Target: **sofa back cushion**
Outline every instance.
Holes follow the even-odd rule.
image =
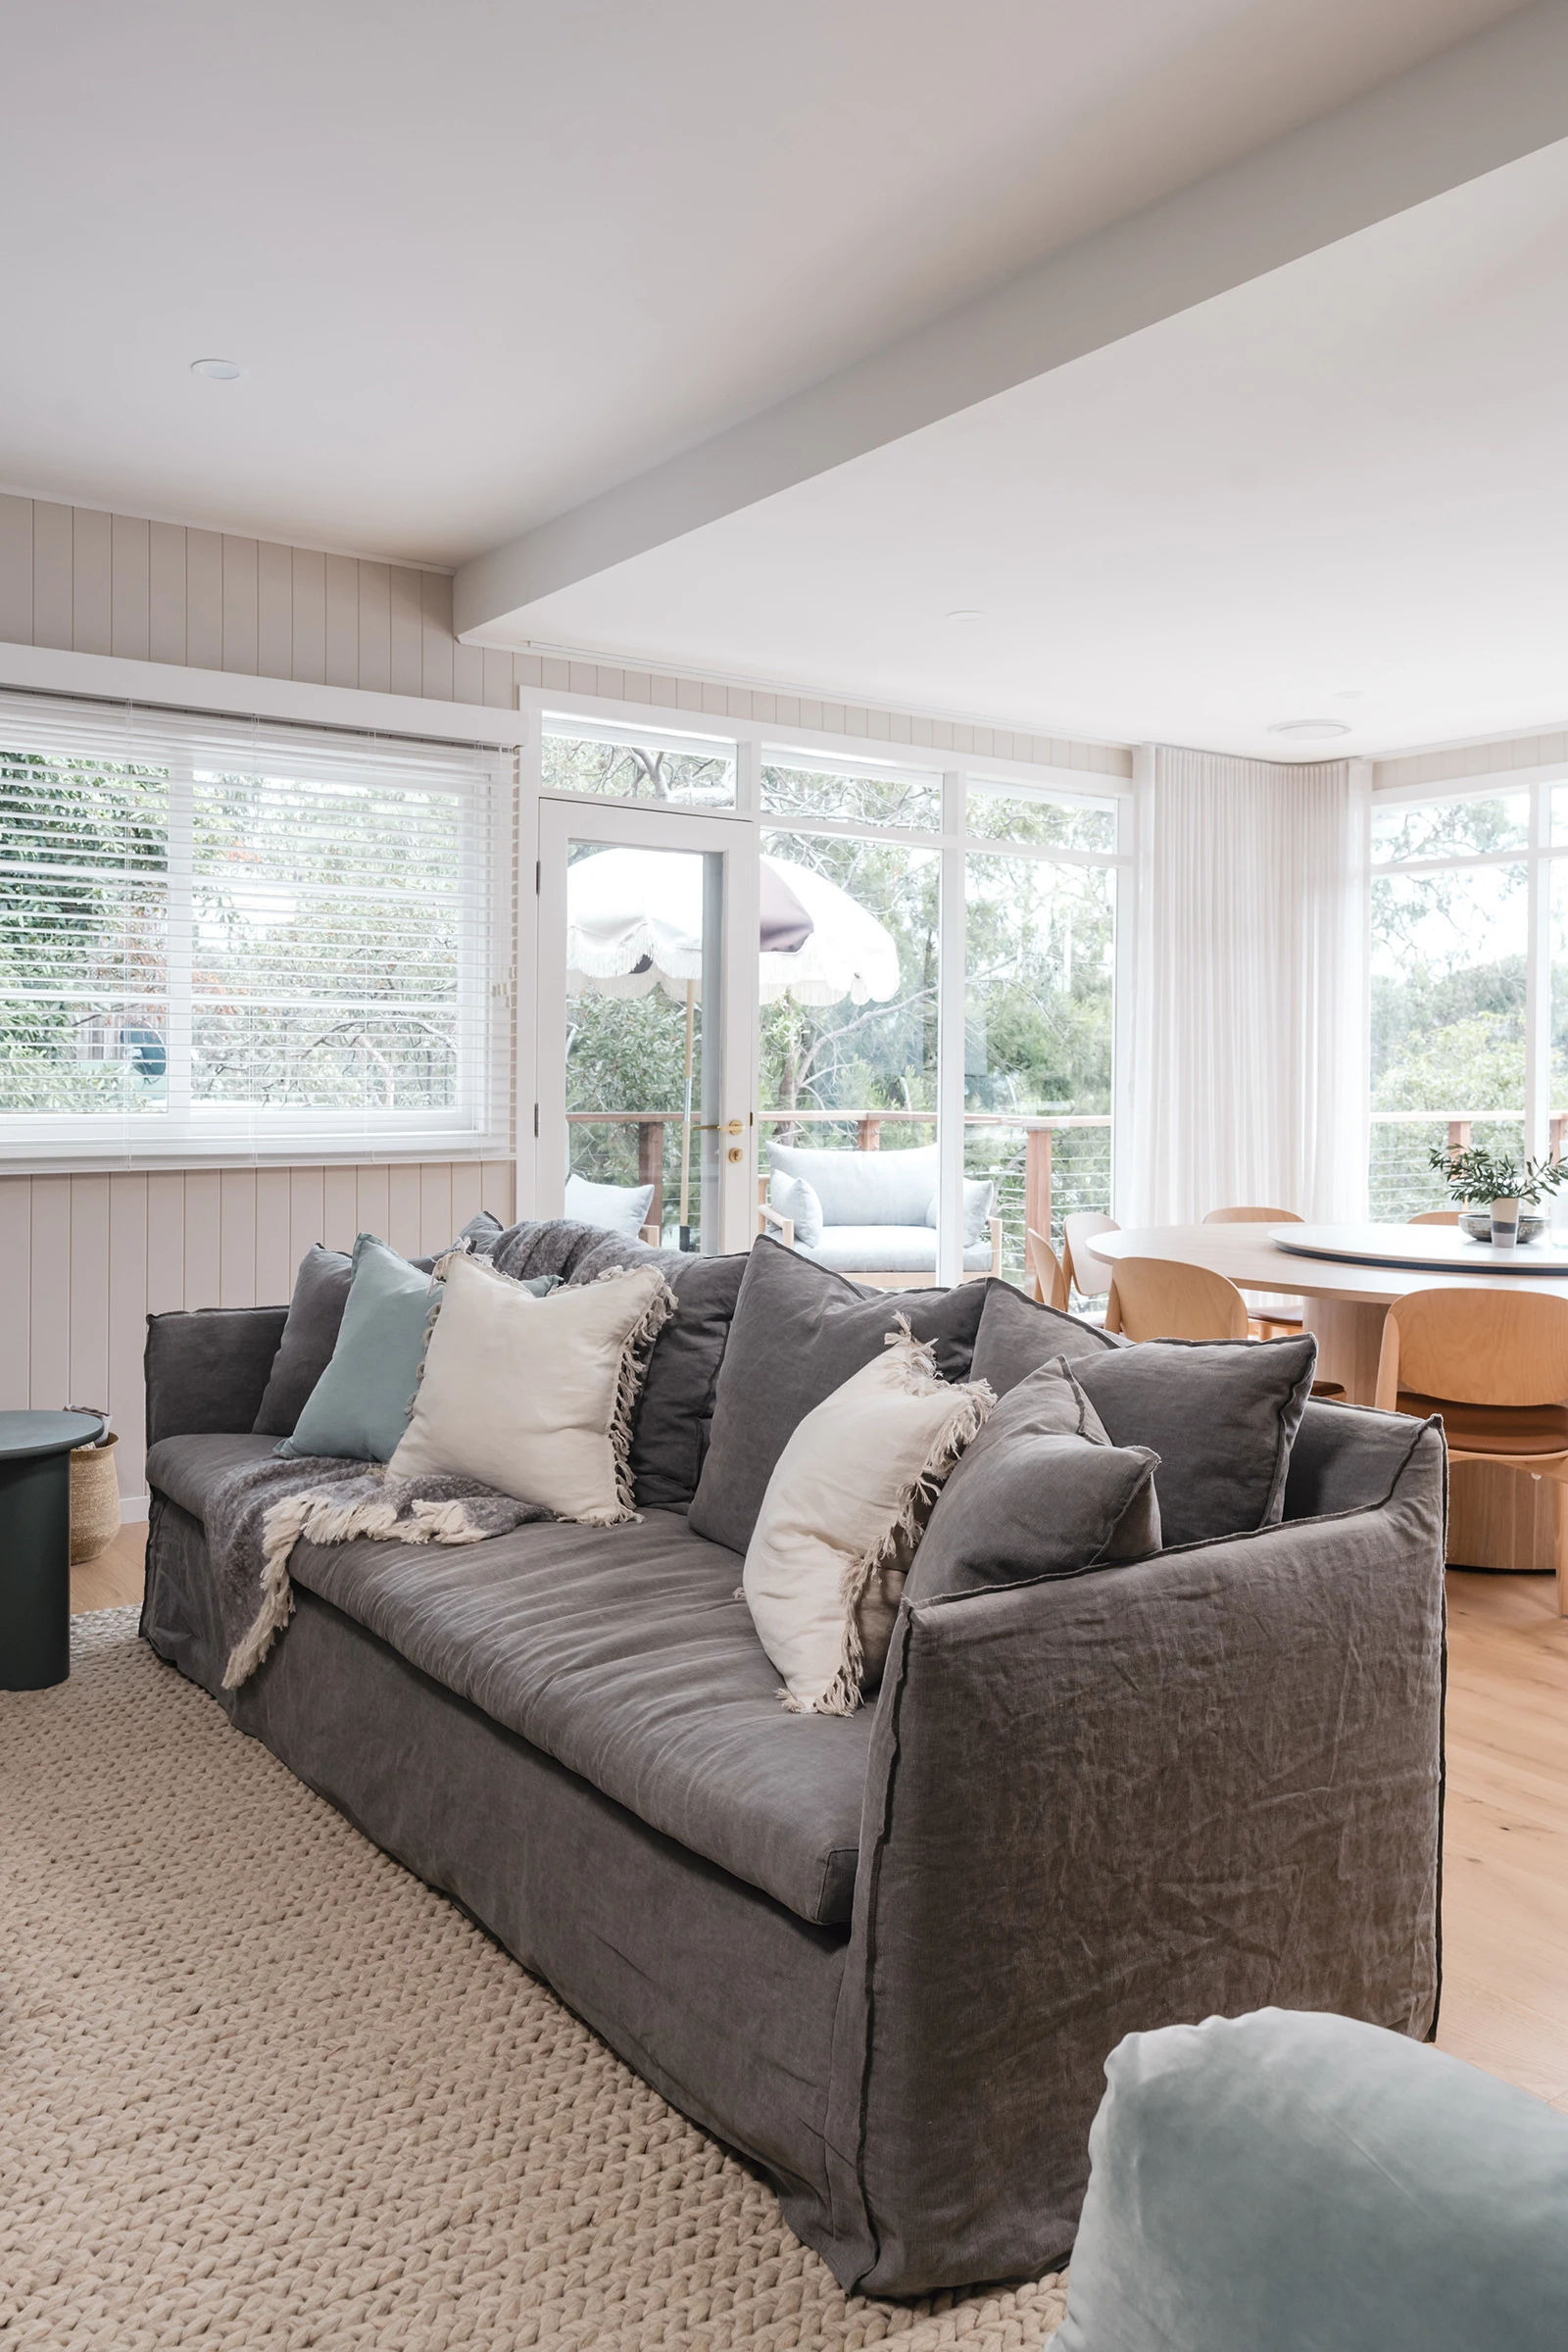
[[[808,1181],[818,1199],[823,1225],[923,1225],[938,1179],[938,1147],[869,1152],[803,1149],[773,1143],[768,1146],[771,1171]]]
[[[675,1297],[675,1309],[655,1343],[633,1424],[629,1458],[638,1507],[686,1509],[696,1494],[711,1430],[716,1389],[747,1260],[746,1255],[703,1256],[662,1250],[656,1259]]]
[[[1096,1566],[1147,1555],[1160,1547],[1160,1521],[1153,1482],[1158,1457],[1147,1448],[1112,1446],[1091,1401],[1061,1359],[1029,1375],[1000,1401],[955,1466],[940,1495],[906,1580],[905,1593],[911,1602],[983,1588],[1082,1572]]]
[[[740,1553],[747,1551],[772,1470],[800,1422],[858,1370],[880,1355],[899,1315],[906,1317],[915,1340],[933,1342],[937,1368],[946,1380],[967,1380],[985,1293],[979,1284],[893,1293],[869,1290],[760,1236],[746,1264],[715,1395],[710,1442],[689,1517],[694,1531]]]
[[[1316,1340],[1308,1334],[1264,1343],[1152,1341],[1080,1358],[1072,1367],[1114,1446],[1149,1446],[1160,1457],[1155,1483],[1166,1546],[1226,1537],[1276,1523],[1281,1518],[1292,1446],[1308,1397],[1316,1359]]]
[[[1115,1336],[1061,1311],[1033,1302],[1014,1285],[993,1277],[986,1284],[984,1305],[974,1350],[973,1377],[985,1379],[1002,1397],[1032,1372],[1060,1357],[1075,1365],[1129,1345]]]

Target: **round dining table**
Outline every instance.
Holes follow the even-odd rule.
[[[1568,1250],[1543,1240],[1504,1250],[1472,1241],[1455,1227],[1406,1225],[1274,1225],[1239,1223],[1127,1229],[1096,1236],[1091,1247],[1102,1258],[1148,1257],[1197,1266],[1221,1274],[1259,1302],[1300,1299],[1303,1324],[1318,1337],[1318,1376],[1341,1383],[1349,1402],[1373,1403],[1385,1314],[1392,1301],[1417,1291],[1435,1288],[1524,1288],[1568,1298]],[[1494,1568],[1552,1570],[1555,1565],[1554,1506],[1545,1482],[1495,1464],[1460,1463],[1452,1465],[1448,1555],[1452,1563]]]

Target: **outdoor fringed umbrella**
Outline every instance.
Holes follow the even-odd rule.
[[[701,997],[704,918],[704,860],[700,854],[612,848],[579,858],[567,868],[567,992],[640,998],[658,986],[686,1007],[684,1112],[682,1134],[680,1222],[687,1227],[695,1004]],[[772,1004],[787,998],[806,1005],[891,1001],[899,991],[898,946],[889,931],[842,889],[808,867],[763,855],[760,863],[760,951],[761,1003]]]

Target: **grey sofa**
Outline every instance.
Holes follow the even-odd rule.
[[[1283,1523],[1118,1567],[905,1603],[879,1695],[850,1719],[787,1715],[737,1590],[741,1558],[687,1522],[743,1260],[667,1258],[679,1309],[656,1348],[634,1447],[643,1521],[608,1530],[546,1523],[451,1554],[375,1543],[294,1550],[295,1616],[265,1666],[236,1692],[220,1691],[221,1648],[206,1572],[203,1507],[226,1470],[275,1442],[252,1433],[285,1310],[209,1310],[151,1318],[148,1358],[151,1521],[143,1634],[386,1851],[460,1901],[675,2106],[763,2170],[791,2225],[847,2287],[889,2297],[1043,2272],[1072,2244],[1106,2055],[1128,2032],[1272,2004],[1338,2010],[1420,2038],[1436,2018],[1445,1453],[1437,1427],[1309,1402],[1291,1455]],[[1036,1352],[1117,1344],[1054,1315]],[[587,1236],[567,1278],[589,1277],[608,1246]],[[1048,1314],[992,1284],[1008,1318]],[[505,1237],[520,1271],[539,1227]]]

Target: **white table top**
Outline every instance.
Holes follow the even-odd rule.
[[[1568,1252],[1532,1244],[1512,1253],[1519,1270],[1497,1271],[1496,1253],[1484,1245],[1468,1244],[1461,1258],[1455,1229],[1397,1225],[1322,1227],[1229,1224],[1132,1229],[1096,1236],[1091,1245],[1096,1254],[1113,1262],[1123,1257],[1151,1257],[1208,1268],[1248,1291],[1385,1305],[1415,1291],[1442,1287],[1525,1289],[1561,1297],[1568,1291]],[[1304,1236],[1321,1249],[1324,1237],[1337,1237],[1326,1246],[1396,1250],[1411,1242],[1426,1264],[1377,1262],[1370,1259],[1298,1254]],[[1273,1238],[1289,1235],[1295,1246],[1290,1251]]]

